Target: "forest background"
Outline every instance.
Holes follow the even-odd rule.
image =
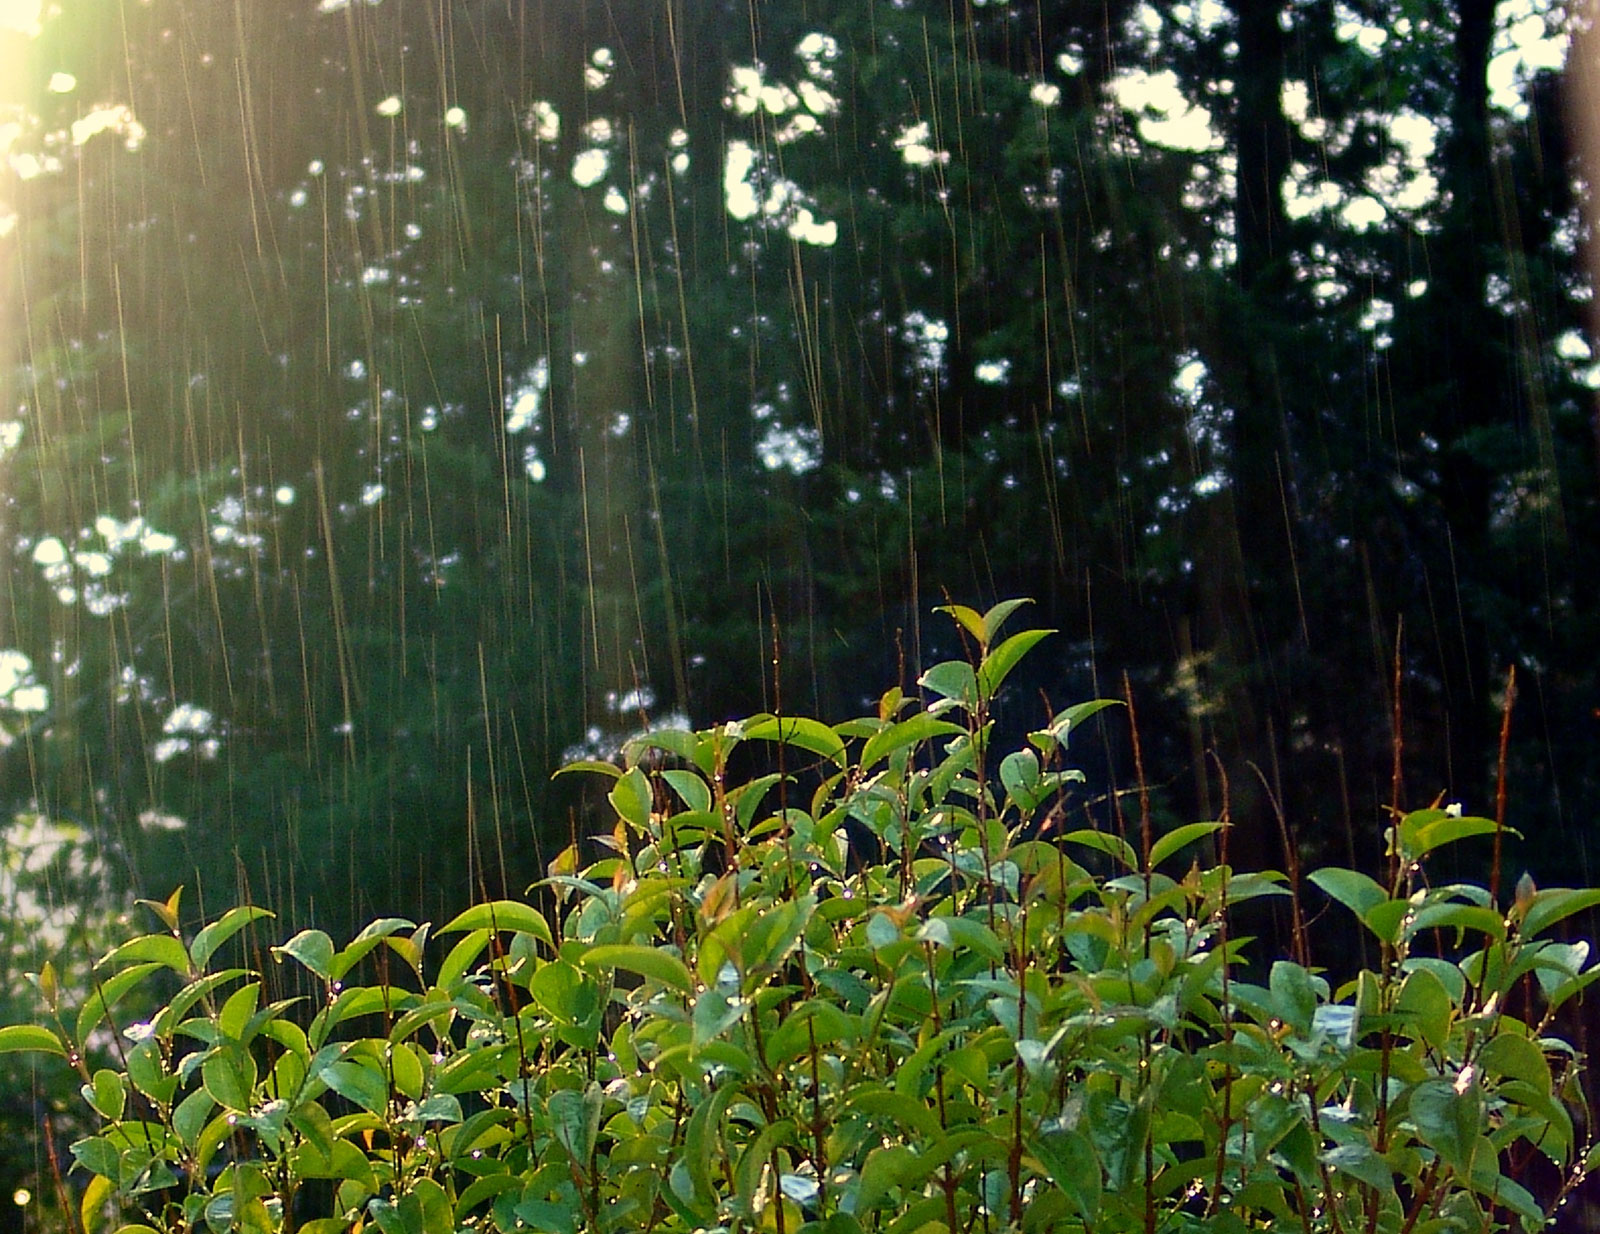
[[[0,18],[0,809],[5,821],[0,997],[21,1006],[24,971],[84,941],[131,899],[186,884],[195,914],[247,898],[339,936],[386,912],[442,921],[476,895],[519,894],[584,821],[554,767],[565,757],[604,756],[638,728],[780,709],[841,720],[958,648],[930,606],[1027,594],[1057,635],[1001,701],[1001,724],[1036,723],[1045,707],[1131,691],[1160,821],[1214,818],[1228,804],[1241,866],[1283,862],[1277,807],[1303,858],[1375,864],[1394,791],[1395,715],[1404,744],[1401,805],[1444,799],[1492,814],[1509,669],[1517,682],[1506,760],[1518,865],[1551,882],[1590,883],[1600,792],[1600,446],[1582,200],[1560,79],[1574,18],[1539,0],[805,0],[298,0],[10,0]],[[1080,810],[1105,821],[1131,775],[1123,734],[1106,725]],[[32,1126],[43,1097],[19,1071],[3,1096],[7,1118]]]

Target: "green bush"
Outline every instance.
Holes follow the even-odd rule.
[[[147,1022],[119,1027],[120,1065],[83,1074],[83,1096],[104,1123],[73,1148],[86,1228],[327,1232],[376,1227],[384,1234],[485,1230],[1069,1231],[1289,1229],[1410,1233],[1540,1227],[1593,1161],[1573,1136],[1579,1057],[1549,1030],[1555,1012],[1594,978],[1586,946],[1545,937],[1600,892],[1519,888],[1507,907],[1476,885],[1429,886],[1422,867],[1438,847],[1495,830],[1493,821],[1426,809],[1395,821],[1388,884],[1347,869],[1319,869],[1307,881],[1354,913],[1382,962],[1336,984],[1308,963],[1250,961],[1229,914],[1242,901],[1291,894],[1283,876],[1201,864],[1195,852],[1221,839],[1222,822],[1193,823],[1161,836],[1064,829],[1061,799],[1079,774],[1061,765],[1069,737],[1105,703],[1070,708],[1003,756],[991,747],[990,704],[1011,669],[1047,632],[999,636],[1014,602],[985,613],[951,607],[976,656],[932,667],[919,682],[929,704],[890,690],[873,716],[838,725],[769,714],[700,731],[648,731],[626,745],[621,767],[589,761],[564,770],[606,776],[614,823],[592,865],[570,848],[554,861],[534,903],[482,902],[442,928],[449,948],[430,961],[429,926],[387,918],[342,948],[316,929],[228,962],[268,913],[237,907],[184,940],[176,901],[151,906],[165,929],[114,948],[85,1007],[44,1026],[0,1029],[0,1049],[42,1049],[74,1058],[134,989],[166,982],[177,992]],[[1561,1190],[1544,1207],[1505,1171],[1536,1154]]]

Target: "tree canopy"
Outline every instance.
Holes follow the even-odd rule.
[[[1130,691],[1159,809],[1191,820],[1230,811],[1245,848],[1281,860],[1278,811],[1297,846],[1374,856],[1390,804],[1492,806],[1509,667],[1519,690],[1507,758],[1529,863],[1586,868],[1600,795],[1597,473],[1578,173],[1560,111],[1565,10],[1535,1],[812,0],[805,5],[699,0],[331,0],[273,5],[65,0],[0,8],[8,74],[0,216],[3,327],[0,550],[0,778],[8,809],[68,820],[102,836],[142,895],[190,882],[203,906],[249,897],[334,931],[385,912],[446,916],[477,894],[517,894],[584,822],[549,774],[563,755],[612,753],[630,732],[675,715],[701,725],[756,709],[854,715],[886,669],[908,688],[944,633],[922,627],[932,604],[1030,594],[1059,637],[998,714]],[[1132,772],[1110,736],[1091,798],[1125,786]]]

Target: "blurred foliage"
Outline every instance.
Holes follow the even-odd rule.
[[[1531,70],[1514,104],[1493,95],[1512,42],[1493,4],[1292,0],[1226,6],[1161,3],[610,3],[236,5],[70,0],[6,44],[21,65],[0,193],[1,394],[0,647],[15,649],[0,780],[8,808],[76,822],[125,857],[126,884],[158,899],[185,882],[204,906],[251,902],[339,934],[386,913],[445,919],[471,900],[518,893],[586,823],[571,789],[547,778],[564,754],[609,754],[643,726],[803,708],[832,719],[863,708],[862,683],[895,677],[908,689],[950,636],[921,628],[941,588],[965,598],[1027,592],[1069,637],[997,709],[1133,687],[1157,810],[1170,819],[1217,817],[1226,800],[1249,852],[1281,853],[1275,801],[1299,849],[1375,866],[1388,810],[1447,798],[1490,808],[1505,669],[1519,674],[1508,764],[1532,867],[1589,879],[1587,842],[1600,803],[1596,481],[1576,197],[1553,73]],[[1084,763],[1100,802],[1130,775],[1126,749],[1112,737]],[[1406,757],[1395,794],[1390,717],[1399,713]],[[1176,94],[1208,123],[1175,136]],[[1559,13],[1535,5],[1531,18],[1559,41]]]

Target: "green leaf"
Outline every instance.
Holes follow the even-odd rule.
[[[842,1109],[877,1119],[886,1126],[913,1131],[930,1141],[941,1133],[937,1115],[927,1104],[908,1095],[874,1083],[862,1083],[851,1090],[840,1105]]]
[[[1000,778],[1008,796],[1022,813],[1030,815],[1049,794],[1049,790],[1042,786],[1040,765],[1037,757],[1032,750],[1023,749],[1011,753],[1004,758],[1000,768]]]
[[[325,981],[332,981],[331,968],[335,952],[331,936],[318,929],[307,929],[299,932],[284,944],[273,948],[273,954],[278,957],[287,956],[297,961],[308,970]]]
[[[1365,1143],[1353,1143],[1338,1146],[1321,1154],[1320,1159],[1324,1165],[1352,1176],[1382,1191],[1393,1190],[1393,1173],[1386,1160]]]
[[[525,903],[509,900],[496,900],[478,904],[466,910],[441,929],[441,933],[486,929],[527,933],[543,942],[554,951],[554,940],[548,923],[539,911]]]
[[[1490,1077],[1512,1079],[1526,1082],[1546,1096],[1552,1092],[1552,1076],[1549,1062],[1542,1049],[1531,1040],[1508,1030],[1502,1030],[1484,1044],[1478,1060],[1485,1074]]]
[[[542,1008],[554,1018],[568,1025],[584,1024],[593,1016],[599,1004],[598,986],[575,965],[560,959],[537,967],[528,983],[530,992]]]
[[[713,799],[710,789],[703,778],[693,772],[680,769],[669,769],[662,772],[662,776],[684,802],[690,810],[702,813],[712,811]]]
[[[906,1144],[875,1147],[866,1157],[856,1186],[853,1211],[859,1218],[888,1199],[891,1190],[898,1187],[903,1191],[920,1183],[932,1167],[932,1163],[924,1159]]]
[[[713,738],[703,738],[700,734],[684,729],[663,728],[650,730],[629,739],[623,747],[623,755],[630,765],[639,763],[650,749],[660,749],[694,764],[707,776],[713,775],[715,755],[718,750],[725,756],[737,740],[720,730]],[[613,776],[620,775],[620,770],[610,764],[586,764],[573,764],[587,770],[599,770],[603,765]]]
[[[1310,873],[1308,880],[1335,900],[1349,908],[1363,924],[1368,924],[1368,914],[1374,908],[1390,900],[1387,891],[1369,876],[1361,872],[1337,867],[1326,867]],[[1380,934],[1381,941],[1394,942],[1393,938],[1385,938]]]
[[[121,1153],[108,1138],[95,1136],[71,1144],[71,1153],[77,1161],[92,1173],[115,1181],[119,1181]]]
[[[1304,1037],[1310,1034],[1318,1002],[1317,994],[1307,970],[1299,964],[1280,960],[1272,965],[1269,980],[1273,1009],[1278,1018]]]
[[[189,953],[196,970],[203,970],[219,947],[230,938],[255,920],[274,917],[268,909],[252,906],[240,906],[228,910],[221,918],[201,929],[195,936],[190,945]]]
[[[1110,707],[1123,705],[1120,700],[1106,699],[1096,699],[1077,704],[1056,715],[1046,731],[1064,747],[1067,745],[1071,734],[1092,716]]]
[[[1025,655],[1042,640],[1056,631],[1041,629],[1025,631],[1012,636],[986,654],[981,661],[976,674],[976,682],[980,697],[987,700],[994,698],[1006,678]]]
[[[159,964],[187,977],[190,972],[189,956],[181,941],[172,935],[145,935],[130,940],[113,949],[97,963],[96,968],[104,967],[113,963],[148,962]]]
[[[776,741],[814,753],[831,760],[841,767],[845,765],[845,747],[843,741],[833,729],[816,720],[802,717],[772,717],[746,728],[744,735],[746,739]]]
[[[406,1111],[406,1120],[416,1122],[441,1122],[449,1124],[457,1124],[463,1120],[463,1109],[457,1097],[449,1094],[436,1094],[418,1102]]]
[[[462,978],[488,944],[493,933],[485,927],[473,930],[451,948],[437,970],[437,984],[442,991],[450,991]]]
[[[86,1042],[90,1034],[119,1002],[124,997],[152,974],[168,966],[158,961],[150,960],[130,967],[97,984],[93,993],[89,996],[80,1012],[75,1026],[78,1043]]]
[[[817,905],[816,897],[809,894],[795,899],[787,900],[759,914],[749,925],[739,948],[738,966],[749,987],[774,973],[796,946]]]
[[[126,1100],[126,1086],[121,1074],[103,1068],[95,1072],[91,1082],[81,1086],[81,1094],[87,1103],[108,1122],[115,1122],[121,1119]]]
[[[641,832],[647,832],[653,804],[653,792],[645,775],[638,767],[634,767],[618,779],[607,795],[619,817],[630,823]]]
[[[66,1056],[67,1052],[54,1032],[45,1028],[31,1025],[8,1025],[0,1028],[0,1053],[23,1052],[34,1051]]]
[[[552,1093],[547,1102],[547,1110],[555,1137],[576,1163],[586,1169],[597,1139],[603,1104],[603,1092],[598,1082],[590,1081],[583,1091],[567,1089]]]
[[[717,1201],[717,1192],[712,1179],[713,1154],[717,1146],[724,1114],[731,1100],[739,1092],[735,1085],[727,1084],[714,1091],[709,1099],[701,1101],[691,1115],[685,1128],[682,1154],[679,1160],[687,1179],[692,1199],[702,1208],[714,1211]]]
[[[203,1087],[191,1093],[174,1108],[172,1118],[173,1128],[184,1147],[193,1150],[217,1103]]]
[[[1089,829],[1082,829],[1070,833],[1063,837],[1063,842],[1079,844],[1111,856],[1127,869],[1136,870],[1139,865],[1138,855],[1126,841],[1110,833]]]
[[[1519,928],[1524,938],[1534,938],[1556,923],[1578,912],[1600,905],[1600,888],[1578,889],[1553,888],[1537,892],[1522,918]]]
[[[334,1149],[334,1133],[331,1120],[324,1107],[316,1101],[306,1101],[293,1109],[289,1114],[289,1121],[302,1135],[307,1143],[325,1160],[332,1156]]]
[[[1451,998],[1442,981],[1432,970],[1419,968],[1408,975],[1403,982],[1395,1009],[1414,1026],[1417,1036],[1429,1047],[1439,1049],[1448,1041],[1454,1008]]]
[[[1041,1132],[1030,1141],[1029,1148],[1045,1169],[1051,1180],[1067,1197],[1086,1224],[1094,1222],[1099,1208],[1102,1187],[1101,1170],[1092,1146],[1084,1136],[1074,1130],[1055,1129]]]
[[[1481,817],[1455,815],[1439,809],[1424,809],[1409,813],[1401,821],[1399,829],[1401,858],[1406,861],[1417,861],[1439,847],[1470,837],[1494,834],[1498,827],[1494,820]],[[1505,833],[1520,838],[1520,833],[1506,827]]]
[[[1451,928],[1481,932],[1496,940],[1503,940],[1507,933],[1505,921],[1495,910],[1470,904],[1454,903],[1436,903],[1426,905],[1415,912],[1406,928],[1407,937],[1413,937],[1425,930],[1440,928]]]
[[[982,628],[980,636],[984,647],[992,646],[1000,630],[1013,613],[1022,607],[1033,603],[1032,598],[1020,597],[1001,601],[984,613],[981,619]]]
[[[869,770],[883,759],[908,746],[942,736],[957,736],[966,733],[964,728],[924,712],[920,712],[905,720],[889,726],[874,734],[863,746],[860,757],[860,766],[863,771]]]
[[[931,611],[948,614],[977,641],[986,648],[990,641],[986,631],[984,619],[975,609],[964,605],[954,604],[937,606]]]
[[[613,779],[619,778],[622,774],[622,769],[612,763],[598,760],[576,760],[560,766],[553,774],[552,778],[571,773],[590,773],[601,774]]]
[[[1439,1154],[1441,1160],[1463,1174],[1470,1172],[1483,1123],[1484,1113],[1482,1092],[1475,1080],[1464,1077],[1466,1081],[1430,1080],[1417,1085],[1410,1094],[1410,1114],[1420,1137]]]
[[[229,996],[217,1017],[217,1027],[224,1037],[243,1040],[245,1029],[258,1006],[260,983],[249,983]]]
[[[1221,829],[1225,824],[1218,821],[1192,823],[1180,826],[1162,836],[1152,844],[1150,858],[1152,869],[1190,844]]]
[[[919,678],[919,686],[946,699],[953,700],[969,710],[976,706],[977,698],[977,680],[972,666],[964,661],[947,661],[934,665]]]
[[[249,1051],[232,1044],[218,1047],[207,1055],[202,1066],[202,1073],[205,1089],[218,1104],[230,1110],[248,1112],[252,1106],[257,1074],[255,1062]]]
[[[347,1059],[328,1064],[318,1073],[319,1077],[330,1089],[371,1113],[382,1116],[386,1110],[389,1090],[387,1079],[371,1060],[358,1061]]]
[[[1538,1201],[1529,1191],[1518,1183],[1502,1175],[1491,1165],[1486,1162],[1481,1168],[1472,1172],[1469,1182],[1473,1190],[1491,1200],[1494,1204],[1512,1211],[1522,1218],[1525,1229],[1536,1230],[1546,1227],[1545,1214]]]
[[[969,948],[993,963],[1004,963],[1006,958],[1004,947],[996,933],[982,922],[966,918],[941,915],[934,915],[923,921],[915,935],[918,941],[927,941],[946,948]]]
[[[695,990],[695,983],[683,961],[669,952],[646,946],[630,944],[604,944],[588,948],[577,958],[580,965],[591,970],[608,971],[619,967],[635,972],[687,995],[692,995]]]

